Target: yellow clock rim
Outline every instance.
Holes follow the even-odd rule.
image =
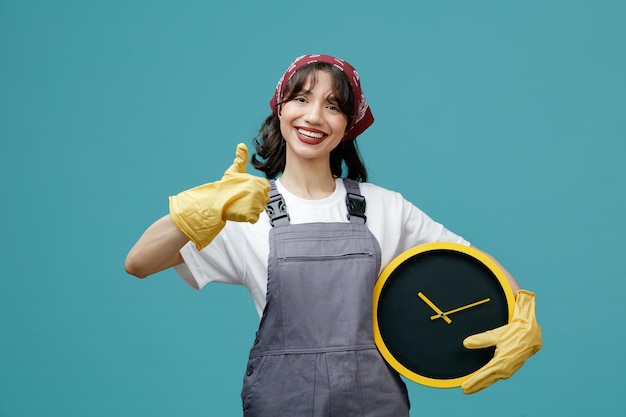
[[[465,381],[471,377],[475,372],[458,378],[448,379],[440,379],[428,377],[418,374],[405,367],[391,354],[382,338],[378,323],[378,304],[383,287],[395,269],[406,260],[418,254],[435,250],[445,250],[461,252],[475,258],[486,266],[497,278],[504,291],[508,307],[508,323],[512,319],[515,303],[515,296],[506,275],[494,261],[479,250],[470,246],[449,242],[433,242],[416,246],[400,254],[389,263],[381,273],[375,284],[373,294],[373,331],[375,344],[386,361],[399,373],[410,380],[423,385],[438,388],[452,388],[459,387]]]

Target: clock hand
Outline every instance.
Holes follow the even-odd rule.
[[[432,320],[434,320],[440,317],[444,317],[450,314],[458,312],[478,305],[483,304],[490,301],[490,297],[485,299],[481,300],[461,307],[448,311],[434,315],[429,318]]]
[[[418,297],[422,299],[430,308],[438,314],[438,315],[434,317],[439,317],[443,318],[445,322],[449,324],[453,321],[449,318],[430,300],[421,292],[418,292]]]

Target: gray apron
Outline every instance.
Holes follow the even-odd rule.
[[[372,331],[372,290],[380,268],[380,246],[365,224],[365,199],[360,195],[358,182],[343,180],[348,192],[347,201],[350,223],[315,223],[291,225],[284,202],[273,181],[267,211],[273,226],[269,234],[270,246],[268,272],[267,302],[249,359],[241,395],[245,416],[272,417],[362,416],[400,417],[409,415],[409,402],[406,387],[396,372],[387,366],[374,345]]]

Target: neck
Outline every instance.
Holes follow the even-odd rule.
[[[301,198],[315,200],[327,197],[335,191],[335,180],[327,163],[325,169],[308,165],[298,164],[291,166],[287,163],[284,171],[280,179],[282,185],[293,194]]]

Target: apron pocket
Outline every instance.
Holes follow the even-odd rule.
[[[262,373],[263,367],[268,358],[267,356],[251,357],[247,365],[243,382],[243,385],[241,393],[242,404],[244,412],[247,416],[251,404],[253,403]]]
[[[293,416],[306,415],[306,410],[311,410],[315,385],[315,355],[302,354],[280,354],[252,358],[249,360],[241,396],[245,416],[254,417],[258,416],[263,417],[284,415]]]

